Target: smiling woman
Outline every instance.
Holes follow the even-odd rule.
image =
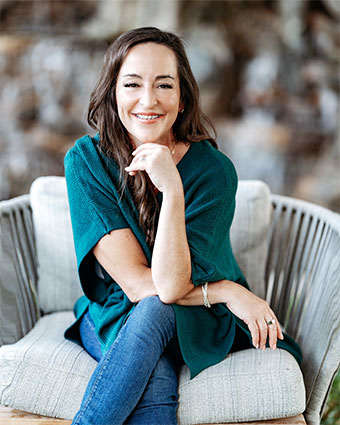
[[[206,368],[223,360],[229,352],[250,348],[286,348],[300,363],[301,352],[293,340],[283,335],[277,318],[267,303],[250,292],[246,280],[237,264],[232,252],[229,233],[234,214],[237,185],[237,175],[231,160],[219,151],[206,126],[207,122],[199,106],[199,92],[182,43],[176,35],[153,28],[141,28],[122,34],[107,50],[101,75],[91,95],[87,122],[98,132],[95,136],[83,136],[65,156],[65,170],[79,275],[85,295],[75,305],[76,321],[66,332],[65,337],[82,345],[99,363],[89,383],[80,408],[73,421],[73,425],[138,424],[176,424],[178,382],[176,368],[186,362],[192,378]]]
[[[119,117],[128,132],[136,147],[143,143],[150,142],[156,142],[170,148],[174,145],[174,139],[173,126],[177,118],[179,111],[183,109],[183,104],[181,100],[179,76],[177,70],[177,62],[174,52],[166,46],[153,43],[145,43],[134,46],[127,55],[118,74],[116,93],[116,100]]]

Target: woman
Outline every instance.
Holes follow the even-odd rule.
[[[299,362],[301,355],[298,346],[288,337],[283,335],[276,316],[267,304],[249,291],[246,281],[233,256],[229,239],[229,231],[234,212],[237,177],[231,161],[216,148],[216,144],[204,125],[207,121],[200,110],[198,88],[190,68],[182,43],[177,36],[154,28],[140,28],[121,35],[108,49],[100,77],[91,97],[87,121],[99,133],[94,137],[86,136],[76,142],[65,158],[65,167],[79,275],[85,295],[75,305],[77,321],[66,331],[66,337],[80,343],[99,363],[89,383],[74,424],[176,424],[177,386],[176,366],[184,361],[194,377],[203,369],[224,359],[229,352],[253,346],[260,349],[282,347],[293,353]]]

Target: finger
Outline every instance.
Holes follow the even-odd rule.
[[[285,339],[284,338],[284,336],[280,325],[277,330],[278,332],[278,338],[281,340]]]
[[[131,176],[135,176],[137,173],[137,171],[128,171],[128,174]]]
[[[260,332],[259,348],[262,350],[263,350],[266,348],[266,344],[268,335],[268,325],[265,319],[262,319],[258,321],[258,325]]]
[[[146,165],[147,159],[146,155],[142,155],[144,156],[135,157],[127,167],[125,167],[125,171],[130,172],[144,171],[146,169]]]
[[[278,337],[281,340],[285,339],[282,331],[281,326],[274,312],[270,309],[271,318],[274,318],[276,322],[277,339]]]
[[[278,327],[279,325],[277,320],[275,318],[275,323],[271,324],[268,324],[269,342],[269,344],[272,349],[276,349],[277,345]],[[272,321],[274,320],[272,319],[271,319]]]
[[[256,348],[259,348],[259,329],[256,323],[257,322],[249,322],[251,323],[247,323],[249,329],[251,333],[253,346]]]
[[[281,340],[285,339],[284,338],[283,332],[281,326],[279,322],[277,320],[277,337]]]

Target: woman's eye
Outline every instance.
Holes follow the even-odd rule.
[[[136,83],[126,83],[125,82],[124,87],[129,88],[134,88],[138,87],[138,84]]]
[[[160,84],[158,87],[162,89],[171,89],[174,87],[170,84],[166,84],[167,83],[163,84]]]

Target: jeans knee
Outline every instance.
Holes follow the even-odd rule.
[[[147,297],[143,299],[138,303],[137,307],[138,309],[142,309],[146,314],[149,313],[153,315],[161,314],[164,315],[174,316],[174,311],[172,305],[168,304],[164,304],[157,295],[153,296]]]
[[[173,334],[173,330],[175,329],[175,313],[173,308],[171,305],[162,303],[158,296],[151,296],[141,300],[137,305],[134,310],[132,315],[136,319],[135,321],[139,328],[143,327],[148,330],[153,329],[166,329]]]

